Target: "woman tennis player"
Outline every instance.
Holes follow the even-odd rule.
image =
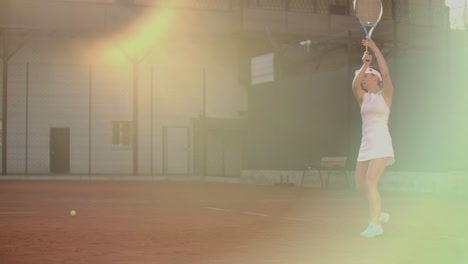
[[[382,224],[389,221],[390,215],[381,211],[381,198],[377,188],[379,180],[384,171],[385,167],[394,163],[394,155],[391,138],[388,127],[388,120],[392,103],[393,91],[393,87],[388,67],[384,57],[379,49],[371,39],[363,39],[362,44],[373,51],[377,60],[380,71],[375,67],[370,67],[373,57],[366,51],[364,54],[362,67],[356,73],[353,83],[353,92],[356,99],[361,106],[362,130],[362,139],[356,166],[356,187],[358,192],[364,195],[368,202],[370,216],[368,228],[360,234],[363,237],[375,237],[383,234]]]

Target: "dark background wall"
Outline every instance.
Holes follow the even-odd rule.
[[[305,162],[317,160],[326,155],[346,155],[349,159],[349,167],[354,169],[361,138],[361,122],[358,105],[351,92],[351,81],[355,70],[359,68],[360,63],[349,68],[343,68],[325,72],[296,75],[290,72],[275,81],[252,86],[249,99],[249,124],[247,140],[247,165],[249,169],[300,169],[304,167]],[[466,49],[448,51],[434,51],[388,59],[395,88],[395,92],[389,126],[393,141],[396,163],[388,169],[418,171],[461,170],[467,169],[468,131],[468,113],[467,98],[468,78],[462,66],[468,57]]]

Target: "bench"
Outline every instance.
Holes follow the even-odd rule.
[[[347,157],[343,156],[323,156],[318,164],[309,164],[304,171],[302,177],[301,185],[302,185],[307,172],[313,170],[317,171],[320,179],[321,188],[328,188],[330,175],[332,173],[337,174],[343,176],[346,183],[347,187],[350,187],[350,184],[347,173],[346,168]]]

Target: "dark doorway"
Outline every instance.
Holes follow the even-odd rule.
[[[70,173],[70,128],[50,128],[50,167],[51,173]]]

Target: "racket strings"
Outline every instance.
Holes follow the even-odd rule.
[[[356,0],[355,5],[355,13],[360,22],[367,25],[373,25],[379,22],[380,19],[382,15],[382,6],[380,1],[378,0]]]

